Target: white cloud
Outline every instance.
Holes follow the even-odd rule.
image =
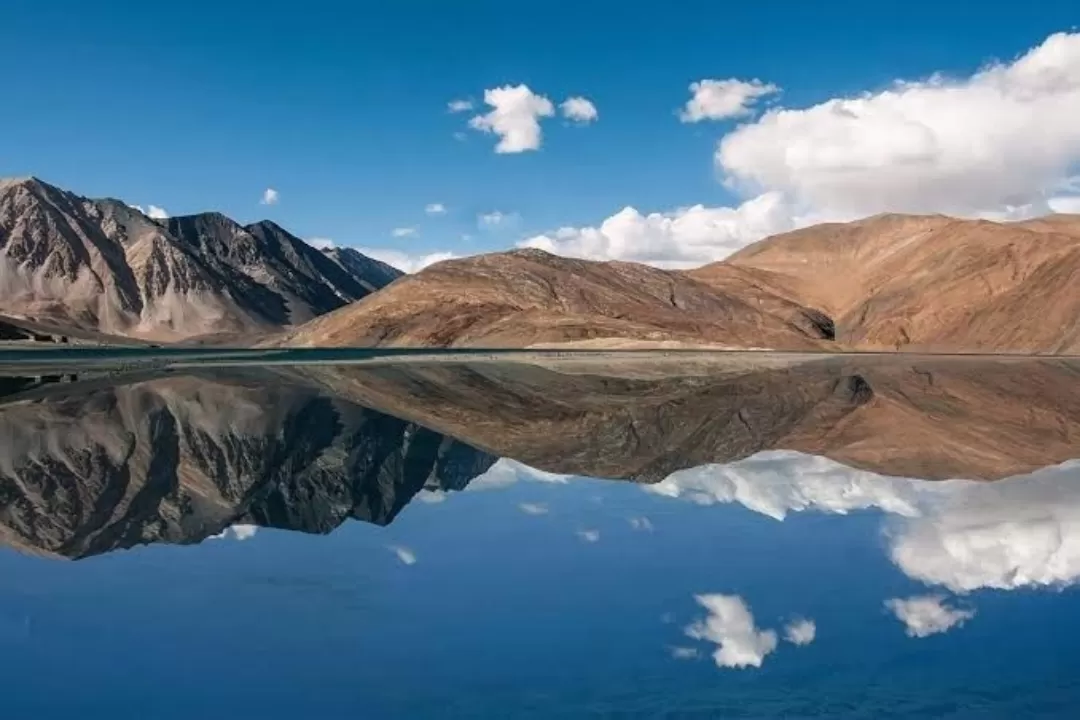
[[[520,503],[518,506],[521,511],[529,515],[546,515],[549,511],[547,505],[539,503]]]
[[[578,531],[576,534],[581,540],[587,543],[595,543],[599,541],[600,537],[600,531],[593,529],[592,529]]]
[[[478,227],[491,230],[501,228],[511,228],[517,225],[520,221],[520,215],[514,212],[504,212],[497,210],[486,213],[482,213],[477,216]]]
[[[532,468],[521,463],[507,458],[500,458],[484,473],[471,481],[466,487],[466,491],[475,491],[502,488],[520,482],[539,482],[553,484],[565,484],[569,481],[570,476],[546,472]]]
[[[423,489],[417,493],[416,498],[419,501],[428,504],[439,504],[445,501],[448,495],[446,491],[437,489],[433,490]]]
[[[406,273],[415,273],[434,263],[459,257],[454,253],[447,251],[443,252],[423,253],[412,254],[393,249],[379,248],[358,248],[358,251],[372,258],[390,265]]]
[[[920,490],[917,481],[885,477],[866,471],[855,470],[826,458],[788,451],[766,451],[728,465],[706,465],[675,472],[660,482],[642,487],[648,492],[675,498],[683,497],[697,504],[738,503],[753,511],[782,521],[788,513],[812,510],[842,515],[859,509],[876,508],[901,516],[914,517],[920,513]]]
[[[256,535],[259,528],[255,525],[245,524],[237,524],[226,528],[216,535],[207,536],[207,540],[227,539],[230,538],[241,542],[250,539]]]
[[[804,646],[813,642],[816,637],[816,624],[813,620],[805,619],[797,619],[785,626],[784,636],[787,641],[798,646]]]
[[[416,235],[417,231],[415,227],[399,227],[392,230],[391,235],[396,238],[411,237]]]
[[[662,267],[679,268],[693,267],[720,259],[765,236],[792,229],[795,222],[782,196],[777,193],[765,193],[736,207],[709,207],[698,205],[669,212],[644,215],[632,207],[627,207],[603,221],[599,227],[566,227],[521,241],[518,247],[533,247],[557,254],[599,260],[613,259],[646,263]]]
[[[945,597],[938,595],[928,595],[902,599],[896,598],[885,601],[885,605],[906,627],[906,634],[910,637],[922,638],[935,634],[943,633],[956,626],[961,625],[975,615],[974,611],[950,607],[945,604]]]
[[[448,102],[447,108],[450,113],[457,113],[470,111],[474,109],[474,104],[471,100],[463,99],[459,99]]]
[[[710,642],[718,646],[712,656],[718,667],[731,668],[760,667],[765,657],[776,649],[778,641],[774,630],[759,630],[749,609],[741,597],[732,595],[706,594],[695,596],[695,600],[708,611],[705,619],[696,622],[686,628],[685,632],[689,637]]]
[[[745,81],[732,78],[723,80],[707,79],[692,83],[689,88],[692,95],[680,114],[680,119],[686,123],[694,123],[706,120],[720,120],[745,116],[749,114],[753,105],[761,98],[779,92],[779,87],[756,79]]]
[[[564,117],[575,122],[583,124],[588,124],[598,119],[598,111],[594,104],[586,98],[577,96],[567,98],[564,102],[560,104],[560,109]]]
[[[889,542],[890,558],[908,577],[962,594],[987,587],[1006,590],[1027,587],[1054,587],[1075,584],[1080,577],[1080,463],[1074,461],[1021,477],[993,483],[955,483],[951,489],[924,503],[924,512],[891,530]]]
[[[425,213],[429,215],[440,215],[445,214],[447,210],[444,204],[440,203],[430,203],[425,208]]]
[[[938,75],[922,81],[898,82],[886,91],[847,98],[835,98],[806,109],[772,109],[755,122],[739,127],[721,140],[716,155],[717,165],[733,185],[782,192],[794,205],[838,218],[857,217],[883,212],[945,213],[966,216],[1008,216],[1011,208],[1025,214],[1046,212],[1047,201],[1080,161],[1080,125],[1073,120],[1080,114],[1080,34],[1054,34],[1013,63],[995,63],[966,78],[953,79]]]
[[[697,206],[647,214],[635,208],[625,208],[596,226],[566,227],[525,241],[521,244],[576,257],[640,261],[664,267],[687,267],[721,259],[763,237],[820,222],[849,220],[882,212],[938,213],[992,219],[1015,219],[1047,213],[1080,211],[1080,188],[1075,179],[1080,155],[1080,91],[1080,34],[1058,33],[1013,62],[993,64],[965,78],[932,77],[922,80],[897,82],[886,90],[849,97],[836,97],[806,108],[775,108],[728,133],[718,144],[714,160],[728,187],[746,200],[727,206]],[[695,97],[684,111],[684,119],[706,119],[742,105],[707,101],[710,86],[695,83]]]
[[[634,517],[628,518],[631,528],[638,531],[653,532],[654,527],[649,518],[644,516]]]
[[[279,200],[279,192],[272,188],[267,188],[261,197],[260,204],[265,205],[276,205]]]
[[[554,116],[554,107],[549,99],[535,93],[525,84],[514,86],[506,86],[485,90],[483,101],[493,109],[486,114],[474,116],[468,124],[473,129],[498,135],[499,139],[495,149],[496,153],[505,154],[536,150],[541,146],[542,136],[539,119]]]
[[[417,561],[417,558],[413,550],[403,546],[389,546],[388,549],[395,554],[399,561],[408,566],[414,565]]]
[[[151,204],[145,208],[139,205],[129,205],[133,208],[152,219],[167,219],[170,217],[168,212],[164,208]]]
[[[317,249],[329,249],[335,247],[335,243],[331,238],[316,237],[304,239],[306,243]]]
[[[676,659],[696,659],[700,657],[700,652],[696,648],[680,646],[674,646],[668,649],[672,657]]]

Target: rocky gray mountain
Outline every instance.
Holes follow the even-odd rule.
[[[322,249],[324,254],[338,264],[373,292],[389,284],[403,275],[401,271],[387,264],[367,256],[352,248],[344,247],[330,247]]]
[[[30,552],[78,558],[152,542],[193,543],[240,523],[325,534],[350,518],[385,525],[422,489],[457,490],[490,467],[495,458],[413,423],[283,381],[237,372],[199,375],[151,377],[121,383],[87,381],[38,387],[34,398],[19,400],[24,386],[9,383],[15,395],[0,400],[0,542]]]
[[[206,336],[263,333],[308,320],[362,298],[387,283],[392,272],[378,266],[367,276],[362,263],[340,264],[268,220],[245,227],[216,212],[157,221],[116,199],[86,199],[33,178],[0,181],[0,305],[7,316],[68,326],[72,329],[159,341],[177,341]]]

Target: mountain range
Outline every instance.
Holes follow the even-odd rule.
[[[764,239],[722,261],[687,271],[664,270],[640,264],[572,259],[528,249],[443,261],[409,276],[349,248],[318,250],[268,220],[244,226],[214,212],[157,221],[118,200],[89,200],[32,178],[0,181],[0,318],[8,339],[85,337],[89,332],[100,341],[207,342],[305,347],[354,346],[611,348],[744,348],[801,350],[893,350],[1072,354],[1080,351],[1080,216],[1058,215],[1020,222],[996,222],[936,216],[880,215],[845,224],[823,224]]]

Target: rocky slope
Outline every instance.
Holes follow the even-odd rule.
[[[67,326],[77,330],[164,341],[182,340],[199,336],[264,332],[307,320],[361,298],[386,283],[385,269],[370,277],[356,273],[268,221],[243,227],[216,212],[156,221],[120,201],[86,199],[32,178],[0,181],[0,305],[6,315]]]
[[[688,273],[705,282],[734,268],[765,274],[771,287],[786,298],[821,309],[835,320],[839,345],[861,349],[1080,353],[1080,239],[1080,220],[1075,216],[1053,216],[1023,223],[1000,223],[935,216],[882,215],[847,224],[825,224],[773,237],[744,249],[727,260]]]
[[[236,373],[209,376],[165,377],[122,384],[86,382],[40,388],[35,400],[0,403],[0,542],[29,551],[76,558],[152,542],[186,543],[199,541],[237,523],[326,533],[349,518],[387,525],[420,489],[459,489],[494,463],[494,458],[414,424],[297,386]]]
[[[630,263],[600,263],[559,257],[537,250],[515,251],[441,262],[395,283],[366,299],[305,324],[277,342],[293,346],[462,346],[515,347],[606,338],[629,338],[639,341],[666,341],[741,347],[821,348],[827,346],[832,330],[829,317],[774,294],[764,287],[748,285],[730,291],[713,287],[685,275]]]

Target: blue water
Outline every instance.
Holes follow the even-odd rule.
[[[557,717],[934,717],[963,718],[1070,717],[1079,700],[1080,593],[1070,588],[981,589],[958,596],[910,579],[888,556],[889,519],[879,510],[789,513],[782,522],[737,504],[700,505],[646,491],[629,483],[589,480],[557,484],[521,480],[508,486],[451,493],[437,503],[414,500],[388,528],[350,521],[326,537],[264,528],[242,541],[234,534],[192,546],[146,546],[71,562],[0,551],[0,675],[4,680],[4,717],[222,718]],[[702,592],[741,596],[758,629],[781,629],[795,615],[815,620],[818,635],[805,647],[781,641],[758,668],[719,667],[710,655],[716,646],[687,637],[683,628],[706,613],[693,599]],[[888,598],[940,592],[977,615],[946,632],[914,639],[882,604]],[[674,658],[672,647],[694,648],[699,658]],[[406,565],[391,548],[410,550],[416,562]],[[547,514],[526,514],[520,504],[544,505]],[[630,518],[648,518],[652,530],[632,528]],[[594,543],[580,533],[598,532]]]

